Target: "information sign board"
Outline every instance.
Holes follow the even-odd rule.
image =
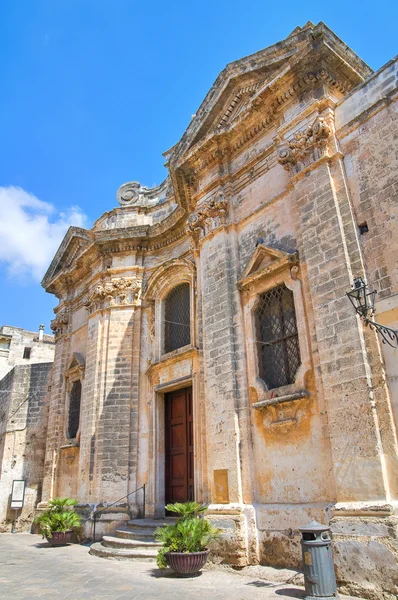
[[[26,482],[25,480],[13,480],[12,488],[11,503],[11,508],[16,509],[20,509],[23,507],[24,503],[25,488]]]

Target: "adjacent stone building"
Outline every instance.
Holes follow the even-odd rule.
[[[51,362],[53,361],[54,355],[55,340],[53,335],[44,334],[44,325],[39,325],[39,332],[31,332],[18,327],[4,325],[0,327],[0,381],[15,366]]]
[[[43,497],[72,495],[83,504],[111,503],[146,484],[146,516],[162,518],[166,501],[196,499],[210,504],[210,514],[225,531],[219,552],[237,565],[260,562],[277,566],[298,566],[301,560],[299,527],[315,519],[332,525],[337,576],[344,589],[373,598],[393,598],[398,590],[397,567],[397,350],[383,348],[376,332],[362,325],[346,296],[356,277],[363,277],[377,289],[376,320],[398,328],[397,220],[398,216],[397,90],[398,60],[393,60],[375,73],[325,25],[308,23],[279,43],[227,66],[217,79],[179,142],[165,154],[168,178],[152,190],[132,181],[121,186],[117,194],[119,206],[102,215],[91,230],[70,228],[42,282],[45,289],[60,299],[52,326],[57,340],[51,387]],[[142,516],[142,494],[130,495],[130,513]],[[90,535],[92,524],[88,519],[85,532]]]
[[[38,333],[30,332],[17,327],[3,326],[0,330],[0,484],[0,532],[12,530],[15,512],[10,505],[13,480],[24,480],[26,484],[23,510],[17,510],[16,530],[30,530],[37,503],[41,501],[41,495],[48,415],[46,400],[49,374],[54,356],[55,343],[54,336],[44,334],[44,329],[41,325]]]

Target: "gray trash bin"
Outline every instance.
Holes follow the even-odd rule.
[[[330,528],[315,521],[313,521],[306,526],[299,529],[302,534],[302,540],[301,540],[303,559],[303,569],[305,582],[306,600],[328,600],[338,598],[332,553],[332,542],[329,534]]]

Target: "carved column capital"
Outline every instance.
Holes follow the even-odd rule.
[[[54,319],[50,322],[50,327],[54,334],[56,340],[61,335],[68,332],[68,326],[70,321],[70,317],[68,309],[63,309],[57,313]]]
[[[91,313],[98,309],[116,306],[135,306],[139,304],[141,293],[141,281],[134,277],[122,277],[117,279],[107,280],[103,280],[94,287],[94,289],[87,292],[83,299],[83,304]]]
[[[219,225],[223,225],[226,223],[228,211],[228,202],[223,192],[221,191],[214,196],[199,206],[194,212],[189,215],[186,230],[187,233],[191,238],[193,248],[197,247],[199,240],[202,234],[206,235],[206,228],[216,229]]]
[[[331,130],[324,118],[318,117],[314,123],[303,130],[294,133],[293,138],[285,142],[277,148],[277,154],[278,162],[293,176],[320,158],[326,155],[327,151],[327,141],[330,135]]]

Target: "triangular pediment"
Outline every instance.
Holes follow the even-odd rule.
[[[86,229],[75,227],[70,227],[67,232],[56,253],[42,281],[42,286],[47,289],[51,281],[64,269],[69,269],[74,262],[84,249],[88,247],[91,242],[92,233]]]
[[[245,278],[257,272],[270,267],[274,263],[284,259],[290,255],[289,253],[272,248],[261,243],[257,245],[254,253],[247,266],[241,278]]]
[[[214,135],[250,114],[253,105],[256,111],[258,95],[269,99],[271,104],[277,102],[283,78],[294,78],[294,73],[309,72],[314,68],[322,68],[325,64],[329,64],[332,75],[341,77],[348,91],[360,83],[372,73],[371,69],[353,52],[322,22],[317,25],[309,22],[303,27],[298,27],[285,39],[260,51],[227,65],[217,78],[190,123],[180,141],[164,154],[168,164],[178,164],[190,149],[204,142]],[[314,65],[314,56],[318,64]],[[313,39],[317,40],[316,46]]]
[[[85,360],[83,354],[77,352],[73,352],[72,358],[69,365],[68,370],[69,371],[78,367],[79,368],[84,368],[85,366]]]
[[[243,273],[238,285],[242,289],[259,279],[286,267],[286,266],[298,263],[298,252],[291,253],[269,247],[262,243],[259,243],[256,248]]]

